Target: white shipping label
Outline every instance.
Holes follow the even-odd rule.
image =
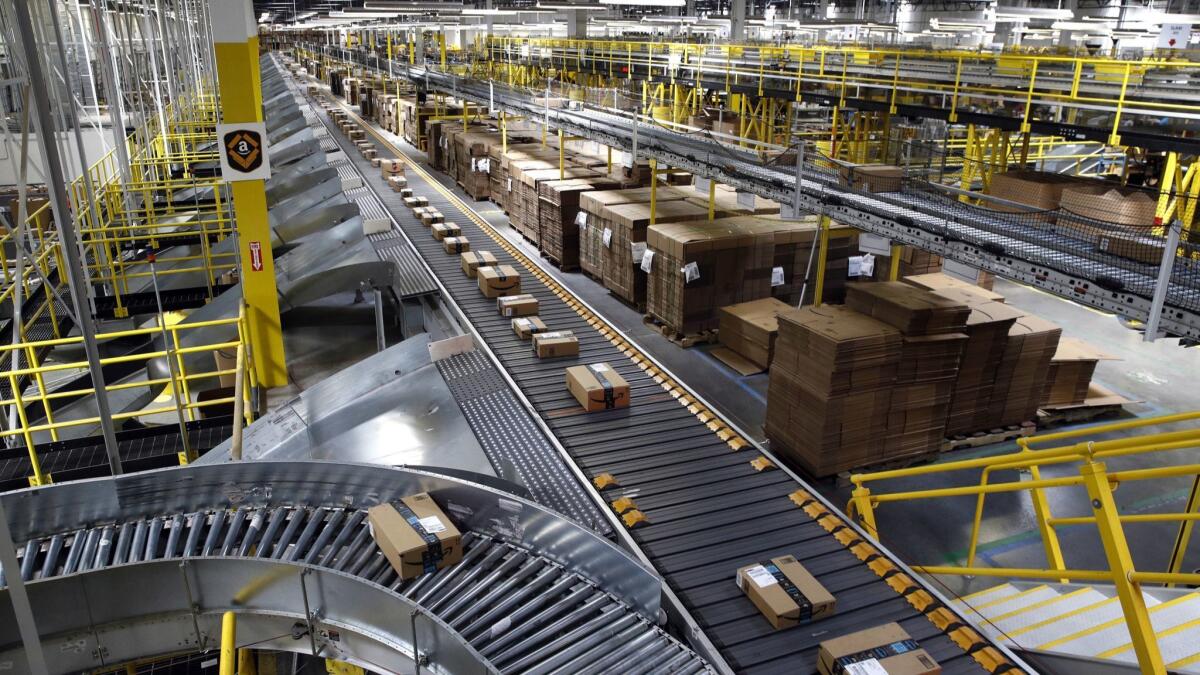
[[[644,242],[630,242],[632,256],[632,261],[636,264],[641,261],[647,249],[647,244]]]
[[[575,224],[582,228],[586,227],[587,223],[587,213],[582,211],[577,213],[575,220]]]
[[[611,248],[612,233],[612,229],[605,227],[602,234],[602,239],[603,243],[606,248]]]
[[[446,527],[437,515],[432,515],[419,519],[419,522],[424,530],[428,533],[433,534],[439,533],[445,531]]]
[[[599,373],[608,371],[609,367],[603,363],[597,364],[591,364],[589,367],[595,372]]]
[[[530,319],[526,318],[517,318],[512,322],[517,326],[523,328],[527,328],[531,327],[532,323]]]
[[[785,280],[784,268],[780,266],[777,266],[772,268],[771,277],[771,286],[773,287],[780,286],[786,283]]]
[[[850,256],[848,259],[848,277],[858,277],[862,275],[862,264],[863,256]]]
[[[873,658],[855,663],[845,664],[844,669],[845,675],[888,675],[888,671],[884,668],[878,660]]]
[[[755,207],[755,194],[748,192],[743,192],[739,191],[737,194],[737,202],[739,206],[753,210]]]
[[[679,270],[685,276],[685,283],[689,283],[700,278],[700,275],[697,263],[693,262],[689,262]]]
[[[780,214],[781,218],[786,219],[795,219],[795,210],[792,205],[785,204],[781,204],[780,207],[781,209]]]
[[[875,256],[869,254],[862,256],[861,272],[863,276],[870,276],[874,274]]]
[[[507,191],[510,192],[512,191],[512,178],[508,178],[507,181]]]
[[[653,250],[646,249],[641,259],[640,268],[644,273],[650,274],[652,267],[652,263],[655,253]]]
[[[754,582],[757,587],[761,588],[778,584],[778,580],[762,565],[757,565],[746,570],[746,575]]]

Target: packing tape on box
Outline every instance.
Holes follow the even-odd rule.
[[[781,570],[774,562],[759,563],[775,580],[788,595],[800,608],[800,613],[799,620],[802,622],[812,619],[812,603]]]
[[[838,658],[834,663],[833,674],[838,675],[847,672],[848,665],[871,659],[878,661],[909,652],[922,649],[917,641],[910,638],[905,640],[899,641],[865,650]]]
[[[610,369],[605,364],[594,364],[589,366],[592,371],[597,374],[596,378],[603,388],[605,409],[611,409],[615,408],[615,393],[613,385],[608,379],[606,374]]]
[[[392,505],[408,523],[412,528],[426,543],[426,550],[422,555],[423,573],[430,574],[437,571],[437,565],[442,559],[442,551],[440,539],[433,533],[427,530],[421,519],[403,502],[396,502]]]

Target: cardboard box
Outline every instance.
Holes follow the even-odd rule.
[[[1063,190],[1059,205],[1062,209],[1076,215],[1097,221],[1099,225],[1110,223],[1138,228],[1148,229],[1154,225],[1157,202],[1155,198],[1145,191],[1125,187],[1112,183],[1090,181],[1086,183],[1073,185]]]
[[[909,336],[961,332],[971,311],[966,305],[899,281],[863,284],[852,284],[847,291],[846,305],[852,309],[885,322]]]
[[[458,563],[463,555],[460,533],[452,522],[427,493],[418,493],[395,502],[377,505],[367,511],[373,537],[386,558],[402,579],[412,579]]]
[[[461,254],[470,250],[470,244],[468,238],[461,236],[449,236],[442,239],[445,252],[452,254]]]
[[[435,240],[441,241],[448,237],[457,237],[461,235],[461,231],[458,225],[452,222],[435,222],[430,225],[432,234]],[[439,213],[437,217],[441,217]]]
[[[900,190],[905,173],[901,167],[881,164],[865,164],[854,166],[839,166],[839,173],[841,177],[841,182],[856,189],[872,192],[892,192]]]
[[[875,670],[861,670],[867,673],[882,671],[888,675],[939,675],[942,669],[931,656],[895,622],[822,641],[819,646],[818,672],[824,675],[840,675],[846,672],[847,664],[861,664],[868,668],[875,666]]]
[[[1004,302],[1006,298],[1001,294],[974,284],[955,278],[940,272],[926,274],[910,275],[901,279],[904,283],[928,290],[953,299],[960,299],[961,296],[947,294],[946,291],[951,291],[969,294],[981,301]]]
[[[497,265],[497,260],[495,256],[488,251],[469,251],[464,253],[460,256],[462,269],[465,275],[469,278],[476,278],[477,269],[482,266],[493,266]]]
[[[566,380],[567,388],[584,409],[589,412],[628,407],[630,400],[630,391],[628,383],[607,363],[599,363],[583,366],[575,366],[566,369]],[[534,336],[535,341],[543,336]]]
[[[386,177],[390,175],[403,175],[405,171],[405,164],[403,160],[399,159],[380,159],[380,166],[382,174]]]
[[[395,192],[400,192],[408,187],[407,179],[402,175],[397,174],[387,175],[386,181],[390,189]]]
[[[534,352],[540,358],[554,358],[568,356],[574,356],[579,354],[579,344],[578,340],[571,331],[551,331],[532,335],[531,339]]]
[[[832,615],[835,610],[835,599],[792,555],[786,555],[761,563],[740,568],[737,572],[736,583],[776,630],[790,627]]]
[[[497,298],[497,308],[502,316],[511,317],[516,317],[536,315],[539,309],[539,302],[535,297],[529,294],[522,294],[518,295],[513,295]]]
[[[423,225],[427,226],[431,226],[445,222],[444,216],[440,211],[435,208],[430,207],[426,207],[426,210],[421,214],[420,219]],[[435,238],[436,236],[436,230],[435,228]],[[436,237],[439,239],[442,237]]]
[[[790,305],[772,297],[727,306],[719,309],[719,327],[718,336],[721,343],[743,357],[765,370],[770,366],[778,333],[778,315],[795,309]]]
[[[510,265],[498,265],[494,266],[479,266],[476,270],[476,275],[479,287],[484,296],[490,298],[519,294],[521,290],[521,278],[519,272]]]
[[[1001,199],[1026,205],[1042,211],[1051,211],[1059,207],[1064,190],[1082,184],[1084,180],[1076,177],[1050,172],[1031,170],[1010,170],[993,174],[987,194]],[[1028,211],[985,200],[982,205],[990,209],[1024,214],[1044,220],[1049,220],[1051,214],[1039,214],[1035,211]]]
[[[537,316],[527,316],[512,319],[512,326],[515,334],[522,340],[529,340],[534,334],[546,332],[547,328],[546,324]]]

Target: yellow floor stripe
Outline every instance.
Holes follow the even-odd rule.
[[[1092,589],[1084,588],[1064,595],[1060,595],[1029,605],[1008,613],[992,617],[987,620],[991,623],[1017,616],[1030,611],[1047,607],[1056,603],[1081,594],[1089,592]]]
[[[1065,619],[1094,610],[1103,606],[1117,601],[1116,596],[1106,599],[1045,620],[1022,628],[1009,631],[1005,631],[1007,636],[1014,637]]]
[[[1167,664],[1168,668],[1176,669],[1200,663],[1200,650],[1196,653],[1183,659]]]
[[[1090,635],[1111,627],[1125,622],[1125,618],[1123,615],[1117,618],[1050,642],[1037,646],[1038,649],[1051,649],[1084,636]],[[1198,596],[1195,594],[1191,594],[1148,608],[1148,613],[1153,613],[1181,603],[1186,600],[1193,599]]]
[[[1156,638],[1161,639],[1169,636],[1200,625],[1200,619],[1196,619],[1191,621],[1185,622],[1160,632],[1156,633]],[[1111,658],[1116,655],[1133,649],[1132,643],[1127,643],[1120,646],[1098,654],[1096,658]]]
[[[960,596],[959,600],[965,603],[969,603],[976,598],[980,597],[993,592],[1003,587],[1012,586],[1009,584],[1001,584],[999,585],[983,589],[965,596]]]
[[[972,607],[976,611],[980,610],[1032,594],[1047,588],[1047,585],[1041,585],[1019,593],[1001,598]]]

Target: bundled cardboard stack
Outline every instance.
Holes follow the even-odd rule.
[[[726,222],[717,221],[658,224],[648,228],[646,244],[653,255],[642,263],[643,270],[648,268],[647,311],[677,334],[689,335],[716,328],[718,324],[717,308],[769,296],[773,254],[773,234],[768,230],[731,219]]]
[[[968,337],[954,387],[945,433],[947,437],[967,435],[984,429],[980,425],[981,416],[986,415],[991,404],[996,375],[1004,355],[1010,330],[1022,313],[1002,303],[988,300],[950,290],[938,292],[945,297],[958,298],[964,301],[975,300],[967,303],[971,309],[964,332]]]
[[[581,228],[579,218],[581,196],[587,192],[612,189],[619,185],[616,181],[603,177],[546,181],[539,185],[539,237],[541,250],[565,271],[577,269],[580,264],[580,238]]]
[[[602,280],[604,273],[605,256],[604,252],[607,247],[603,245],[603,232],[605,228],[612,230],[613,224],[607,221],[607,207],[623,204],[648,203],[650,199],[650,188],[635,188],[631,189],[594,191],[583,193],[580,197],[580,209],[585,215],[576,222],[580,230],[580,265],[584,272]],[[685,199],[687,195],[676,188],[665,188],[657,191],[656,198],[657,202],[679,201]]]
[[[465,133],[460,128],[448,133],[449,143],[448,171],[455,179],[457,184],[468,194],[477,200],[488,198],[490,191],[490,147],[501,140],[498,132],[487,131],[477,127]]]
[[[647,231],[651,218],[651,209],[649,203],[630,203],[607,206],[597,219],[600,237],[599,253],[602,260],[602,276],[605,287],[612,293],[626,302],[639,308],[646,304],[647,292],[647,274],[640,267],[646,249]],[[654,213],[656,223],[676,223],[702,221],[707,217],[707,209],[684,200],[656,202]]]
[[[980,419],[976,427],[981,430],[1020,424],[1029,421],[1035,421],[1044,394],[1051,361],[1056,351],[1061,335],[1061,328],[1050,322],[1032,315],[1025,315],[1016,320],[1009,332],[1003,357],[997,371],[988,413]]]
[[[792,305],[800,305],[802,290],[805,295],[803,304],[811,304],[814,299],[817,258],[814,249],[818,241],[818,223],[816,217],[804,217],[800,219],[784,218],[777,215],[759,216],[757,221],[774,232],[774,250],[771,295]],[[827,247],[823,302],[840,303],[844,300],[849,261],[855,238],[837,230],[845,229],[832,224],[832,232]],[[809,284],[805,284],[806,274]]]
[[[897,329],[841,305],[826,305],[793,310],[778,316],[779,333],[770,372],[765,430],[773,450],[815,476],[827,476],[882,459],[882,439],[886,431],[891,388],[895,382],[901,357],[902,337]]]
[[[719,330],[718,334],[721,344],[757,366],[761,370],[769,369],[774,353],[776,340],[778,333],[778,315],[792,311],[794,307],[775,298],[765,298],[719,308]]]
[[[1079,405],[1085,402],[1097,364],[1101,360],[1109,360],[1113,358],[1086,342],[1076,338],[1062,337],[1051,361],[1045,389],[1040,403],[1041,407],[1055,407]]]
[[[892,392],[883,451],[883,459],[902,458],[938,450],[944,438],[951,399],[968,336],[963,332],[971,310],[964,304],[901,282],[884,282],[875,284],[853,284],[847,290],[847,306],[897,328],[904,335],[900,366]]]
[[[955,295],[948,296],[956,299],[967,297],[974,298],[969,304],[988,301],[1005,302],[1005,296],[988,288],[966,282],[939,272],[926,274],[903,276],[901,280],[909,284],[946,296],[947,292],[959,294],[969,294],[965,296]]]

